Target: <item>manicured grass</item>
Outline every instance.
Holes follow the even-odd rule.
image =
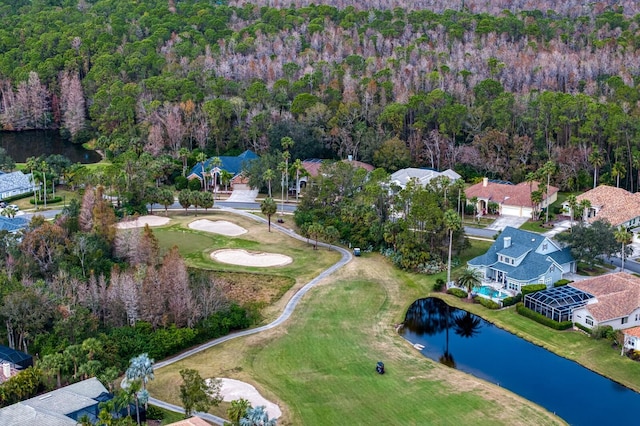
[[[519,229],[532,232],[543,233],[544,233],[550,230],[549,229],[543,227],[540,221],[527,221],[519,227]]]
[[[563,424],[560,419],[507,391],[426,359],[395,332],[395,324],[402,321],[406,307],[416,299],[427,295],[436,277],[403,273],[393,268],[387,260],[376,254],[368,254],[356,259],[338,272],[336,276],[310,292],[287,323],[279,328],[254,336],[234,340],[157,371],[150,388],[155,397],[178,403],[179,370],[186,367],[198,369],[203,377],[232,377],[252,383],[269,399],[279,404],[284,411],[279,425],[385,424]],[[388,372],[382,376],[375,373],[375,364],[379,359],[385,362]],[[475,246],[464,254],[463,261],[482,250]],[[223,417],[228,404],[224,404],[212,411]]]

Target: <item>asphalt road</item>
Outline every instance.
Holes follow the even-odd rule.
[[[182,360],[192,355],[232,339],[258,333],[275,328],[285,322],[292,314],[302,297],[312,288],[322,280],[332,274],[353,259],[350,251],[340,247],[318,242],[318,246],[332,249],[341,253],[341,259],[305,285],[293,295],[278,318],[272,322],[263,326],[251,329],[239,331],[208,342],[177,355],[154,364],[154,369],[158,369]],[[297,234],[292,230],[280,225],[272,222],[271,227],[293,238],[306,242],[307,239]],[[185,411],[181,407],[164,402],[151,397],[148,402],[169,410],[183,413]],[[247,212],[230,208],[223,208],[223,210],[246,217],[259,222],[266,223],[266,219],[257,216]],[[225,420],[219,417],[204,413],[195,413],[199,416],[216,424],[223,425]]]
[[[214,208],[230,208],[242,210],[260,210],[260,202],[239,202],[217,201],[214,204]],[[277,212],[284,210],[284,212],[289,213],[295,212],[297,206],[294,204],[285,204],[283,207],[279,202]],[[176,202],[168,207],[169,210],[185,210],[178,202]],[[164,211],[164,205],[154,204],[153,209],[154,212],[159,212]],[[190,206],[189,211],[195,210]],[[203,210],[200,207],[199,210]]]

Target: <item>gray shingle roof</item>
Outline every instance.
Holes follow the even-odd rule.
[[[15,172],[0,174],[0,193],[8,192],[13,190],[22,189],[29,190],[32,186],[30,180],[30,175],[23,174],[20,170]]]
[[[501,271],[506,272],[510,278],[521,281],[528,281],[533,280],[546,273],[552,264],[550,258],[561,265],[572,261],[573,259],[568,248],[546,255],[542,255],[534,252],[545,239],[544,236],[533,232],[525,231],[510,227],[506,227],[486,253],[473,259],[468,262],[468,266],[481,267],[489,267]],[[501,254],[516,258],[527,252],[526,256],[518,266],[509,265],[498,262],[498,255]],[[505,238],[510,238],[511,242],[509,247],[505,248]]]

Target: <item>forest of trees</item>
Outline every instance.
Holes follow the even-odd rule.
[[[113,158],[124,153],[181,156],[181,149],[199,149],[211,156],[251,149],[261,154],[281,150],[279,142],[284,135],[298,141],[291,152],[293,158],[354,158],[387,168],[385,147],[398,139],[408,150],[411,165],[441,168],[453,167],[467,178],[483,175],[517,182],[549,160],[561,165],[553,183],[565,189],[584,189],[595,166],[602,182],[617,183],[631,190],[637,189],[640,169],[639,123],[640,23],[636,2],[591,3],[586,8],[575,2],[461,2],[458,8],[444,1],[393,2],[363,2],[357,7],[342,4],[289,6],[291,2],[224,4],[196,1],[139,3],[106,1],[87,1],[0,3],[0,122],[5,130],[57,128],[79,143],[97,137],[97,146]]]

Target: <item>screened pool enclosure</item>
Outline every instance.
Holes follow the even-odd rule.
[[[587,304],[588,300],[594,297],[590,294],[569,286],[562,286],[528,294],[524,298],[524,306],[558,322],[568,321],[572,320],[572,311]]]

